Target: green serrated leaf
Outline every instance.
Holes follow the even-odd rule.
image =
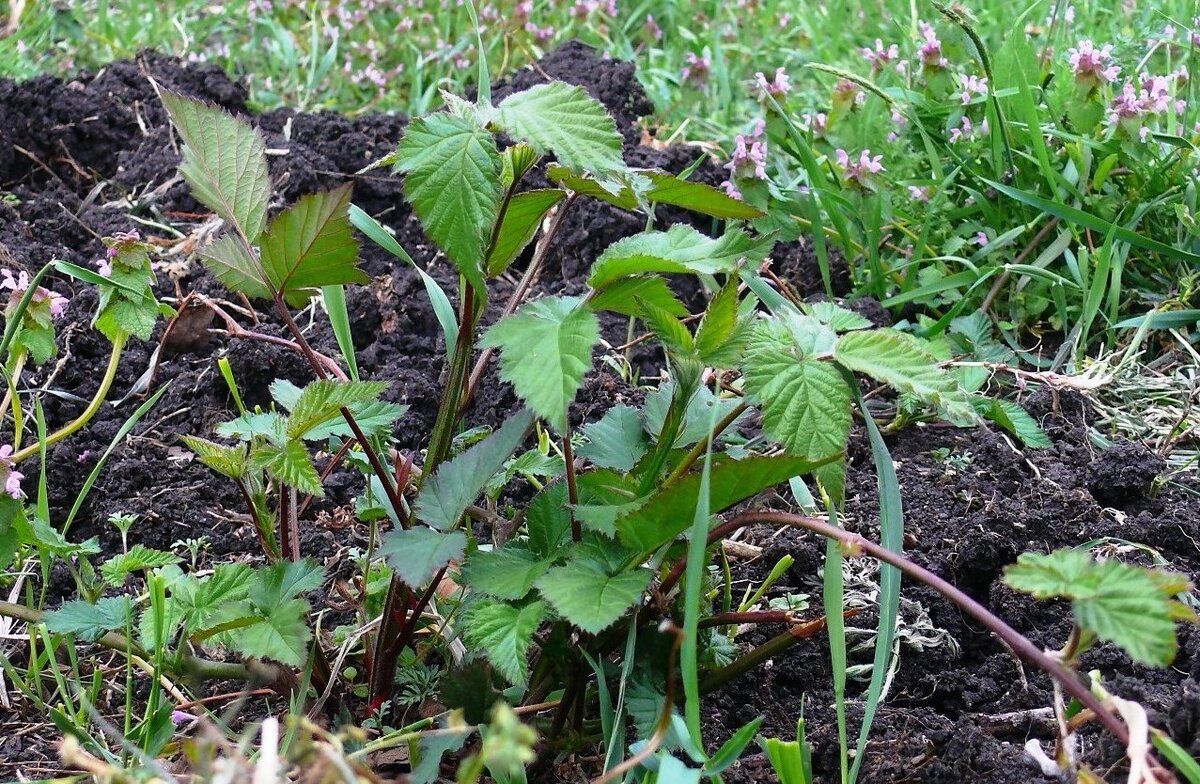
[[[513,685],[524,687],[528,679],[527,652],[545,612],[545,605],[538,600],[519,609],[508,604],[484,601],[472,605],[466,612],[465,640],[472,649],[482,649],[495,668]]]
[[[256,468],[265,470],[278,481],[301,492],[320,497],[324,495],[319,475],[313,465],[310,455],[302,442],[296,441],[287,441],[281,444],[268,442],[256,445],[250,453],[250,463]]]
[[[461,558],[466,546],[466,535],[461,531],[443,532],[419,526],[414,528],[389,531],[381,538],[378,554],[386,559],[393,570],[396,578],[415,590],[423,588],[440,569]]]
[[[308,604],[303,600],[293,599],[275,606],[269,614],[258,617],[255,623],[237,629],[235,634],[226,635],[237,650],[245,656],[273,660],[285,665],[296,667],[302,666],[307,658],[307,647],[312,635],[307,622]]]
[[[736,364],[748,334],[748,329],[744,323],[739,322],[738,313],[739,304],[737,279],[730,281],[713,297],[705,311],[695,337],[696,348],[702,362],[711,367],[729,368]]]
[[[609,409],[599,421],[583,426],[580,432],[589,440],[577,449],[577,454],[596,466],[614,469],[626,473],[632,470],[649,449],[650,445],[645,433],[642,420],[637,410],[626,405],[618,405]]]
[[[526,528],[531,549],[539,556],[544,558],[557,555],[570,530],[570,516],[566,507],[567,498],[565,482],[558,482],[540,491],[528,505],[526,515]]]
[[[80,601],[66,601],[57,609],[46,613],[43,618],[46,627],[50,632],[60,634],[73,634],[81,639],[94,642],[108,632],[123,629],[131,622],[133,607],[127,596],[101,598],[95,605]]]
[[[613,624],[638,601],[649,583],[651,572],[645,568],[610,574],[603,564],[590,559],[574,559],[565,565],[552,569],[536,582],[536,586],[554,609],[571,623],[592,634],[599,633]]]
[[[351,186],[347,184],[330,191],[323,191],[301,197],[298,202],[273,219],[261,242],[261,263],[265,276],[274,290],[282,293],[289,304],[300,306],[317,293],[322,286],[369,282],[368,278],[357,266],[359,246],[353,234],[348,212],[350,201]]]
[[[247,469],[248,457],[248,449],[245,443],[230,447],[215,443],[202,438],[184,435],[181,439],[189,449],[195,453],[200,462],[220,474],[233,479],[240,479],[244,477]]]
[[[674,317],[682,317],[687,315],[687,311],[663,278],[655,275],[630,277],[619,280],[607,286],[588,301],[588,305],[595,311],[609,311],[635,317],[639,315],[642,302],[648,302]]]
[[[686,529],[694,512],[701,479],[700,473],[692,472],[650,497],[643,506],[616,520],[617,535],[622,543],[640,552],[650,552],[673,539]],[[840,453],[833,453],[818,460],[789,456],[751,457],[740,460],[713,460],[710,479],[710,511],[715,514],[770,487],[807,473],[837,458]]]
[[[823,301],[805,305],[805,309],[809,315],[828,325],[832,329],[837,332],[843,332],[863,329],[867,329],[873,326],[871,321],[855,312],[839,306],[829,301]]]
[[[263,613],[269,613],[276,606],[291,599],[296,596],[319,588],[323,578],[323,570],[313,559],[304,559],[300,561],[280,561],[258,572],[248,590],[247,595],[253,605]]]
[[[504,189],[508,190],[536,165],[541,156],[530,146],[522,141],[504,149],[501,154],[502,160],[502,182]]]
[[[446,114],[435,114],[411,121],[400,144],[397,170],[406,173],[404,192],[428,235],[446,254],[461,274],[482,291],[486,244],[497,218],[502,195],[501,158],[492,135],[474,122]]]
[[[244,294],[248,297],[269,300],[271,296],[270,288],[258,260],[246,247],[237,235],[230,233],[224,235],[198,252],[204,266],[229,290]]]
[[[773,237],[751,237],[739,229],[734,229],[715,239],[707,237],[693,228],[684,224],[675,224],[665,231],[648,231],[618,241],[607,248],[592,266],[588,282],[593,289],[601,289],[626,276],[650,273],[689,273],[708,274],[731,273],[742,260],[753,267],[759,264],[774,245]]]
[[[180,558],[172,553],[149,548],[137,543],[126,552],[108,559],[100,566],[100,572],[105,582],[114,587],[118,587],[123,584],[126,576],[137,571],[152,569],[180,562]]]
[[[1026,448],[1041,449],[1052,447],[1052,442],[1037,422],[1025,409],[1016,402],[1000,399],[990,399],[985,402],[983,415],[1020,439]]]
[[[495,277],[503,273],[533,239],[545,216],[566,194],[563,190],[540,189],[520,193],[511,198],[504,212],[494,244],[489,253],[486,265],[488,277]]]
[[[755,340],[746,357],[744,376],[746,389],[762,410],[764,431],[792,454],[812,460],[843,451],[851,426],[850,393],[838,370],[829,363],[817,360],[797,358],[793,352],[781,350],[778,342]]]
[[[721,219],[752,220],[763,217],[764,213],[758,209],[728,195],[721,190],[705,184],[681,179],[665,171],[659,170],[640,170],[636,172],[650,179],[651,187],[643,194],[648,201],[676,206],[698,213]]]
[[[292,439],[314,439],[313,431],[327,424],[334,419],[342,419],[341,409],[373,403],[387,388],[387,383],[375,381],[341,382],[329,379],[318,379],[306,385],[295,400],[287,420],[287,438]]]
[[[527,410],[522,410],[504,423],[496,432],[441,466],[423,485],[415,503],[416,516],[436,529],[448,530],[454,527],[466,509],[481,493],[491,476],[500,470],[522,441],[532,422],[532,414]]]
[[[215,433],[222,437],[246,441],[261,437],[276,443],[282,443],[286,438],[286,418],[275,412],[256,412],[245,414],[227,422],[219,423],[215,429]]]
[[[565,430],[567,410],[591,365],[591,351],[599,339],[599,326],[596,315],[582,305],[580,297],[544,297],[521,307],[514,313],[491,327],[481,341],[481,346],[501,348],[501,377],[513,384],[516,393],[537,413],[560,431]]]
[[[501,599],[516,600],[524,598],[534,583],[553,563],[553,558],[540,558],[532,551],[518,545],[511,544],[503,548],[490,550],[477,550],[468,556],[462,567],[462,580],[474,591]]]
[[[695,349],[692,335],[681,321],[651,302],[640,301],[639,305],[638,316],[665,347],[676,352],[684,354],[691,354]]]
[[[623,209],[632,210],[638,207],[637,196],[627,184],[619,183],[617,188],[610,182],[601,183],[589,176],[576,174],[564,166],[552,164],[546,167],[546,175],[549,180],[577,194],[596,198]]]
[[[496,120],[501,129],[512,137],[527,142],[538,153],[552,153],[560,164],[577,173],[585,171],[601,176],[619,173],[625,168],[622,152],[622,140],[611,117],[602,105],[582,88],[559,81],[551,81],[511,95],[498,105]]]
[[[900,391],[909,393],[954,415],[955,423],[970,424],[975,420],[974,411],[966,395],[959,387],[955,378],[940,368],[935,357],[910,336],[892,329],[878,329],[869,331],[847,333],[839,337],[835,350],[835,360],[850,370],[863,373]]]
[[[249,242],[254,242],[262,231],[265,223],[270,192],[270,183],[264,143],[258,131],[247,123],[214,106],[160,89],[162,101],[185,144],[180,172],[191,188],[194,196],[228,222],[236,226]]]

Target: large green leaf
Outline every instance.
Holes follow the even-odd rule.
[[[253,605],[264,614],[272,613],[275,607],[289,601],[296,596],[319,588],[322,582],[323,569],[313,559],[304,559],[299,561],[280,561],[258,572],[249,588],[247,595]]]
[[[562,566],[554,568],[536,582],[536,586],[557,612],[573,624],[590,633],[598,633],[611,625],[639,600],[650,581],[651,571],[642,568],[610,574],[604,565],[590,558],[574,559]]]
[[[687,316],[687,310],[680,302],[662,277],[654,275],[629,277],[616,281],[594,295],[587,303],[595,311],[610,311],[629,316],[639,316],[646,302],[651,303],[663,311],[675,317]]]
[[[347,184],[331,191],[324,191],[304,196],[294,205],[273,219],[261,242],[261,261],[264,272],[273,288],[283,293],[290,304],[302,305],[323,286],[356,283],[366,283],[370,280],[357,266],[359,246],[353,234],[348,214],[351,187]]]
[[[850,332],[839,337],[835,349],[835,359],[850,370],[863,373],[900,391],[910,393],[927,402],[941,407],[954,416],[955,421],[968,424],[974,421],[974,410],[966,394],[961,390],[955,377],[941,369],[935,357],[910,336],[892,329],[878,329],[869,331]]]
[[[378,554],[385,557],[399,580],[415,590],[422,588],[440,569],[461,558],[466,546],[466,538],[463,531],[443,532],[420,526],[414,528],[389,531],[381,538]]]
[[[463,582],[475,591],[501,599],[516,600],[523,598],[529,591],[534,583],[553,563],[553,558],[542,558],[527,548],[511,544],[503,548],[490,550],[477,550],[468,556],[462,567]]]
[[[651,181],[651,186],[644,195],[649,201],[676,206],[695,212],[722,219],[751,220],[762,217],[764,213],[758,209],[737,199],[732,198],[722,191],[707,184],[682,179],[660,169],[637,172],[647,177]]]
[[[235,233],[227,233],[207,247],[200,249],[198,253],[205,267],[228,289],[252,298],[271,299],[271,291],[258,260]]]
[[[507,420],[497,431],[441,466],[423,485],[414,505],[417,517],[437,529],[448,530],[455,526],[466,509],[480,494],[489,480],[504,464],[523,440],[533,418],[529,410],[523,410]]]
[[[124,582],[126,576],[137,571],[156,568],[180,562],[180,558],[172,553],[145,547],[141,544],[136,544],[127,551],[106,560],[100,567],[100,572],[106,583],[114,587],[120,587]]]
[[[693,471],[654,495],[641,507],[617,519],[616,529],[621,542],[641,552],[650,552],[674,538],[687,528],[696,506],[702,475]],[[832,453],[819,460],[788,456],[751,457],[740,460],[713,460],[710,480],[710,511],[715,514],[770,487],[811,471],[840,457],[840,453]]]
[[[502,194],[501,159],[492,134],[474,122],[447,114],[440,113],[411,121],[399,146],[396,169],[406,173],[404,192],[429,236],[446,254],[461,274],[482,290],[486,244],[496,221]]]
[[[270,190],[270,183],[264,143],[259,132],[247,123],[214,106],[161,89],[163,103],[185,144],[180,171],[196,198],[238,229],[248,242],[256,241],[265,224]]]
[[[1082,628],[1121,647],[1136,661],[1150,666],[1165,667],[1173,660],[1177,649],[1174,621],[1195,617],[1173,597],[1188,587],[1186,576],[1169,572],[1156,572],[1112,560],[1096,563],[1087,552],[1079,550],[1059,550],[1049,554],[1023,553],[1017,563],[1005,568],[1004,580],[1011,587],[1031,594],[1039,599],[1062,598],[1071,600],[1076,623]]]
[[[632,470],[649,449],[650,445],[644,430],[642,419],[637,410],[626,405],[618,405],[609,409],[599,421],[583,426],[580,431],[589,441],[577,449],[577,454],[597,466],[627,472]]]
[[[650,273],[693,273],[712,274],[732,272],[741,259],[753,267],[761,262],[774,244],[772,237],[751,237],[739,229],[734,229],[715,239],[708,237],[691,227],[683,224],[675,224],[665,231],[646,231],[611,244],[593,264],[588,282],[594,289],[601,289],[626,276]]]
[[[286,486],[293,487],[301,492],[316,496],[323,496],[323,490],[319,476],[303,443],[298,441],[286,441],[282,443],[264,443],[255,446],[250,456],[250,462],[254,467],[266,470],[271,476]]]
[[[744,376],[746,388],[762,411],[764,431],[792,454],[813,459],[843,451],[851,425],[850,393],[838,370],[828,362],[800,357],[759,330],[746,357]]]
[[[504,272],[533,239],[544,217],[565,195],[564,191],[556,189],[541,189],[521,193],[512,197],[504,211],[496,237],[487,259],[487,273],[491,278]]]
[[[231,641],[236,649],[245,656],[275,660],[285,665],[297,667],[303,665],[307,657],[307,645],[312,635],[307,622],[308,604],[302,600],[295,599],[279,603],[269,614],[258,616],[257,621],[225,636]]]
[[[327,379],[317,379],[306,385],[290,407],[291,411],[287,419],[287,438],[312,438],[312,432],[335,418],[341,418],[342,407],[361,406],[376,401],[378,397],[387,387],[387,383],[375,381],[343,382]],[[273,383],[272,392],[276,388]]]
[[[46,613],[43,617],[46,628],[53,633],[64,634],[73,634],[83,640],[95,641],[108,632],[125,628],[130,623],[132,615],[132,605],[127,596],[101,598],[95,605],[80,601],[65,601],[58,609]]]
[[[497,670],[512,684],[523,687],[528,679],[527,652],[545,612],[545,605],[538,600],[519,609],[510,605],[498,602],[482,601],[471,606],[466,612],[464,637],[471,649],[482,649]]]
[[[512,137],[525,141],[538,153],[552,152],[560,164],[575,172],[588,171],[601,177],[621,172],[624,168],[622,153],[622,138],[617,131],[613,120],[602,105],[582,88],[559,81],[551,81],[511,95],[499,104],[496,118],[498,126]]]
[[[591,351],[600,338],[597,316],[581,304],[579,297],[545,297],[520,307],[515,313],[490,327],[480,345],[501,348],[501,376],[514,385],[515,391],[531,408],[561,431],[565,429],[567,409],[591,366]]]

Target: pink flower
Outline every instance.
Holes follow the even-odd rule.
[[[711,60],[706,56],[699,56],[690,52],[685,57],[685,64],[681,70],[681,75],[684,82],[703,89],[707,82],[711,66]]]
[[[881,162],[883,156],[877,155],[871,158],[869,149],[862,150],[857,161],[852,161],[848,153],[840,148],[835,151],[835,156],[838,167],[842,170],[842,179],[848,185],[865,189],[872,188],[874,175],[886,170]]]
[[[663,33],[652,14],[647,14],[643,27],[643,30],[650,39],[657,42],[662,39]]]
[[[834,84],[832,99],[832,105],[835,111],[844,111],[854,106],[864,104],[866,95],[857,84],[848,79],[842,79]]]
[[[739,200],[743,200],[743,196],[734,183],[729,180],[725,180],[720,185],[729,197]]]
[[[980,78],[973,75],[960,74],[958,78],[962,87],[961,100],[962,105],[966,105],[970,103],[975,95],[983,97],[988,95],[988,81],[986,77]]]
[[[924,203],[928,203],[930,198],[930,187],[907,186],[907,191],[911,200]]]
[[[774,78],[768,82],[763,72],[755,72],[755,83],[760,93],[760,97],[764,98],[769,95],[778,99],[784,97],[791,89],[788,75],[783,67],[778,67],[775,72]]]
[[[20,486],[21,480],[25,477],[22,473],[15,470],[12,458],[14,450],[10,444],[0,445],[0,476],[3,480],[5,493],[14,499],[20,499],[25,496]]]
[[[985,118],[978,127],[973,126],[969,118],[964,115],[960,121],[960,126],[956,128],[952,128],[949,133],[949,142],[955,143],[976,137],[982,137],[987,135],[989,131],[987,120]]]
[[[862,56],[871,64],[872,72],[877,73],[881,72],[889,65],[899,59],[899,48],[897,44],[892,44],[885,48],[881,40],[877,38],[874,43],[874,48],[864,47],[859,50]]]
[[[1097,50],[1090,39],[1081,39],[1077,46],[1068,50],[1068,58],[1077,83],[1093,88],[1113,82],[1120,72],[1120,68],[1112,63],[1112,47],[1109,43]]]
[[[814,137],[821,137],[826,133],[828,117],[825,113],[806,113],[801,116],[801,120],[798,127],[805,131],[811,131]]]
[[[735,147],[730,160],[725,167],[733,172],[733,178],[766,180],[767,176],[765,168],[766,160],[766,144],[764,140],[754,138],[739,133],[735,138]]]
[[[983,231],[977,231],[974,238],[974,242],[980,247],[984,247],[988,244],[989,240],[987,234]]]
[[[924,71],[934,71],[946,68],[950,64],[943,54],[942,45],[932,25],[922,21],[918,23],[923,41],[917,53]]]
[[[15,307],[29,287],[31,282],[28,273],[20,270],[15,277],[10,269],[2,269],[0,273],[0,290],[8,290],[12,292],[10,296],[9,307]],[[39,286],[31,298],[31,303],[39,303],[48,301],[51,318],[58,318],[64,313],[69,303],[67,298],[55,292]]]

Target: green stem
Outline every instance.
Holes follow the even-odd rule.
[[[183,658],[182,667],[178,669],[179,674],[198,675],[204,679],[270,682],[278,680],[278,673],[274,667],[256,663],[218,662],[188,655]],[[134,642],[115,632],[108,632],[96,641],[100,646],[145,659],[154,658]],[[12,618],[31,624],[42,623],[44,616],[41,611],[18,604],[0,600],[0,616]]]
[[[86,425],[100,409],[113,383],[124,346],[128,336],[120,334],[113,342],[109,361],[99,387],[90,403],[77,419],[45,438],[44,446],[48,447],[72,435]],[[42,444],[31,445],[13,454],[11,458],[14,465],[38,453]]]
[[[669,487],[681,478],[706,452],[710,439],[706,436],[699,441],[684,457],[662,484],[661,488]],[[712,434],[712,440],[716,439],[742,415],[749,407],[747,403],[742,402],[727,414],[723,419],[719,421]]]

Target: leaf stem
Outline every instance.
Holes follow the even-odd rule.
[[[47,447],[68,437],[84,427],[99,410],[112,386],[127,337],[126,335],[120,335],[113,342],[108,364],[99,386],[87,408],[72,422],[46,437],[44,444]],[[11,455],[11,462],[16,464],[38,453],[43,444],[35,443]]]
[[[710,438],[706,435],[689,451],[662,484],[661,488],[669,487],[679,480],[696,461],[703,457],[708,447]],[[712,439],[716,439],[742,415],[750,406],[744,401],[740,403],[718,422],[712,433]]]
[[[535,281],[547,255],[553,240],[558,232],[569,209],[578,196],[571,193],[556,211],[551,223],[536,247],[532,258],[517,286],[509,298],[501,314],[501,318],[511,315],[520,305]],[[459,414],[463,413],[470,402],[486,370],[494,349],[486,348],[481,353],[472,370],[459,406]]]
[[[574,512],[579,500],[576,472],[571,436],[569,415],[564,419],[565,427],[562,437],[562,448],[565,467],[569,506],[568,513],[570,518],[572,541],[576,542],[580,541],[582,536],[581,525]]]
[[[1058,682],[1085,707],[1093,711],[1101,723],[1124,747],[1129,745],[1129,732],[1124,723],[1103,705],[1079,679],[1077,675],[965,593],[941,577],[901,555],[891,551],[857,534],[835,527],[821,520],[783,512],[751,511],[736,516],[726,524],[741,527],[755,523],[803,528],[826,538],[837,541],[850,552],[864,552],[877,560],[889,564],[909,576],[929,586],[951,601],[1001,640],[1019,657],[1039,667]]]

